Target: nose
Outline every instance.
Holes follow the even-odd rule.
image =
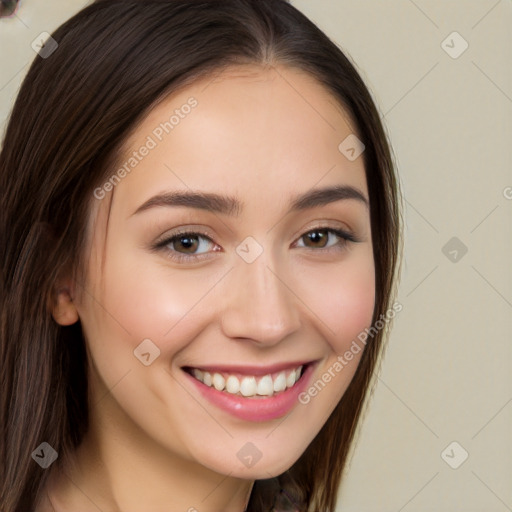
[[[271,346],[275,345],[300,328],[300,320],[299,301],[285,278],[275,270],[271,260],[265,257],[266,250],[254,261],[250,264],[242,260],[237,261],[234,268],[229,273],[224,284],[223,295],[226,300],[222,300],[221,325],[224,334],[231,338],[247,339],[257,344]]]

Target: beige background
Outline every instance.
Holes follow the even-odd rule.
[[[404,306],[398,315],[374,394],[361,429],[348,472],[340,490],[340,512],[454,512],[512,512],[512,257],[512,107],[512,2],[508,0],[314,0],[294,0],[294,4],[328,33],[351,56],[374,96],[389,131],[399,169],[406,205],[404,266],[398,299]],[[24,0],[15,18],[0,21],[0,122],[2,128],[22,79],[35,55],[30,43],[43,31],[51,32],[85,4],[77,0]],[[463,39],[449,35],[456,31],[470,45],[457,59],[447,54],[462,50]],[[460,464],[463,449],[470,455],[456,470],[446,464]],[[454,236],[458,245],[443,247]],[[468,248],[462,256],[461,242]]]

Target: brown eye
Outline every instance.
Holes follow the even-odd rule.
[[[180,262],[188,262],[197,261],[209,257],[211,252],[220,250],[214,247],[213,250],[210,246],[215,246],[214,242],[207,234],[193,231],[181,231],[173,234],[158,242],[153,246],[153,250],[164,251],[170,258]]]
[[[302,237],[307,241],[306,244],[307,247],[318,247],[323,248],[327,243],[329,238],[328,234],[330,230],[326,229],[318,229],[309,232]]]
[[[173,239],[172,245],[175,250],[177,250],[181,247],[183,247],[187,253],[194,253],[199,245],[199,243],[196,239],[200,238],[196,235],[179,235]]]
[[[351,234],[334,228],[316,228],[302,235],[299,240],[304,240],[304,245],[298,246],[310,249],[317,249],[321,250],[324,249],[328,250],[333,249],[342,249],[349,241],[353,242],[357,242],[356,238]],[[334,240],[334,243],[329,244],[330,240]],[[336,242],[336,237],[340,240]]]
[[[184,232],[182,233],[178,233],[164,240],[160,245],[169,248],[169,250],[178,254],[182,254],[186,257],[187,255],[192,256],[199,256],[208,252],[208,244],[213,242],[209,237],[203,234],[195,232]],[[200,250],[200,252],[196,251]]]

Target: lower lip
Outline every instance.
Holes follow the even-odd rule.
[[[266,398],[246,398],[221,391],[219,391],[212,387],[207,386],[186,372],[183,373],[191,380],[203,397],[221,409],[240,419],[253,422],[261,422],[279,418],[287,414],[298,402],[298,395],[306,389],[314,369],[315,364],[308,364],[301,378],[290,388],[274,396]]]

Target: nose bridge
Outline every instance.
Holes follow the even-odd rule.
[[[226,286],[226,298],[221,316],[223,329],[226,336],[251,339],[261,344],[275,344],[298,329],[300,325],[300,320],[296,296],[286,287],[284,276],[280,276],[270,249],[264,250],[258,250],[253,241],[247,240],[238,246],[237,251],[239,256],[235,260],[235,268],[230,272]]]

